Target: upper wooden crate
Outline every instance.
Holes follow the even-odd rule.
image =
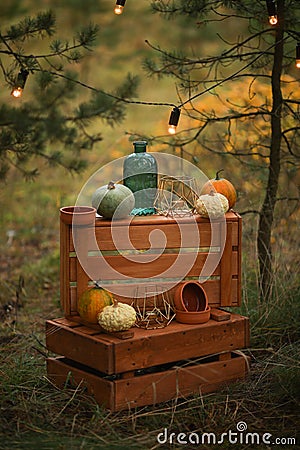
[[[90,215],[90,218],[81,222],[72,222],[72,215],[61,212],[60,220],[61,304],[67,317],[77,315],[77,300],[84,290],[95,281],[100,280],[100,284],[108,290],[112,290],[117,298],[124,302],[131,303],[136,294],[136,290],[155,285],[169,290],[168,294],[172,297],[174,288],[180,281],[192,279],[200,281],[208,297],[208,302],[212,307],[225,306],[239,306],[241,299],[241,217],[233,211],[226,213],[226,220],[212,222],[199,216],[172,219],[158,215],[131,218],[130,220],[109,221]],[[204,274],[207,278],[203,277],[203,267],[210,260],[208,272]]]

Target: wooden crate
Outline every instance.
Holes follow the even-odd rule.
[[[232,211],[226,214],[226,220],[211,222],[201,217],[173,219],[162,216],[136,217],[129,220],[111,221],[95,218],[95,214],[86,207],[79,207],[80,218],[73,221],[70,206],[67,213],[61,213],[61,303],[66,317],[46,321],[46,343],[48,350],[59,356],[47,360],[48,377],[58,386],[63,386],[67,381],[76,386],[85,386],[97,401],[113,411],[156,403],[197,393],[212,392],[224,384],[244,377],[248,367],[248,359],[233,352],[249,345],[249,323],[246,317],[222,311],[219,306],[240,306],[241,296],[241,217]],[[205,324],[193,325],[181,324],[174,320],[165,328],[153,330],[134,328],[122,335],[105,333],[99,326],[84,323],[78,314],[77,302],[80,295],[96,280],[123,302],[132,303],[137,288],[142,289],[151,284],[166,290],[171,298],[177,284],[182,280],[202,280],[212,310],[211,319]],[[200,277],[211,256],[216,262],[205,281]]]
[[[206,393],[213,392],[231,382],[244,378],[248,371],[249,362],[248,358],[237,354],[226,353],[221,355],[195,361],[181,361],[168,368],[164,366],[153,368],[150,374],[146,371],[126,377],[106,376],[102,373],[64,358],[47,358],[47,365],[48,377],[55,385],[61,388],[68,386],[85,388],[88,394],[92,395],[99,404],[113,411],[128,409],[148,405],[153,405],[173,399],[185,397],[195,394],[201,395]]]
[[[79,223],[75,227],[69,215],[61,214],[61,227],[60,231],[61,243],[61,303],[66,317],[78,316],[77,302],[80,295],[94,281],[101,280],[101,285],[115,293],[115,297],[124,302],[131,303],[137,287],[142,288],[151,284],[167,287],[174,286],[168,293],[172,296],[176,284],[183,279],[198,279],[208,258],[215,258],[218,263],[203,285],[208,297],[209,304],[213,307],[224,306],[239,306],[241,301],[241,217],[236,213],[231,211],[226,214],[226,221],[212,222],[199,216],[175,219],[157,215],[145,217],[136,217],[130,220],[111,221],[99,219]],[[185,265],[190,269],[182,277]],[[80,258],[76,252],[80,248]]]
[[[46,321],[46,343],[48,350],[108,375],[130,372],[180,360],[197,358],[223,352],[230,352],[234,350],[247,347],[249,338],[249,325],[248,318],[232,313],[230,319],[225,321],[209,320],[206,324],[192,325],[181,324],[175,321],[165,328],[154,330],[147,330],[133,327],[134,333],[132,338],[124,340],[65,318]]]
[[[220,310],[212,310],[212,318],[207,323],[199,325],[185,325],[174,321],[165,329],[149,330],[134,328],[133,336],[123,340],[116,336],[104,333],[96,327],[87,327],[76,321],[65,318],[46,321],[46,343],[48,350],[63,356],[47,358],[47,371],[49,379],[59,387],[69,384],[74,387],[84,387],[95,399],[98,403],[113,411],[128,409],[146,405],[150,405],[194,394],[202,394],[215,391],[225,384],[245,377],[249,366],[249,359],[234,351],[249,346],[249,323],[248,318],[235,314],[229,314]]]

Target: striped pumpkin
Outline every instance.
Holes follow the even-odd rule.
[[[113,305],[113,298],[112,294],[108,291],[102,288],[98,287],[92,287],[83,292],[81,296],[78,301],[78,312],[80,316],[83,320],[88,322],[98,324],[98,314],[102,311],[105,306]]]

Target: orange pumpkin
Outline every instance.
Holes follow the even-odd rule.
[[[102,288],[98,287],[92,287],[83,292],[81,296],[78,301],[78,312],[81,318],[85,321],[92,323],[98,323],[98,314],[102,311],[105,306],[113,305],[113,298],[112,294],[108,291]]]
[[[235,189],[232,183],[228,180],[224,178],[219,178],[219,173],[223,171],[223,169],[222,169],[217,172],[216,171],[216,175],[215,179],[212,179],[205,183],[201,191],[201,195],[208,194],[213,190],[224,195],[227,199],[229,203],[229,209],[230,209],[235,205],[237,198],[237,194]]]

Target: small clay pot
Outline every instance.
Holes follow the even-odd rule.
[[[68,206],[60,208],[60,218],[62,222],[68,225],[72,224],[76,226],[79,225],[87,225],[91,224],[95,221],[96,213],[96,209],[92,207],[88,206]]]
[[[208,305],[208,299],[204,289],[199,282],[195,281],[185,281],[177,286],[174,293],[174,302],[176,310],[180,311],[195,312],[205,311]]]
[[[181,323],[188,324],[200,324],[205,323],[210,319],[210,315],[211,309],[209,305],[204,311],[195,312],[181,311],[176,310],[176,320]]]

